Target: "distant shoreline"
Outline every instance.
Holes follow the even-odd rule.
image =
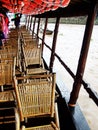
[[[85,25],[86,23],[87,16],[82,16],[80,17],[76,17],[66,18],[62,18],[60,19],[60,23],[65,24],[76,24]],[[54,23],[55,22],[55,18],[49,18],[49,20],[47,20],[51,23]],[[98,25],[98,17],[96,17],[95,22],[95,23],[93,24]]]

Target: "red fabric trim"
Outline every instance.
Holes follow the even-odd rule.
[[[3,4],[4,2],[3,6],[10,10],[12,12],[16,12],[26,14],[38,14],[43,13],[50,10],[55,10],[60,7],[64,7],[68,6],[68,5],[70,1],[71,0],[36,0],[32,1],[28,0],[18,0],[18,2],[15,0],[2,0]]]

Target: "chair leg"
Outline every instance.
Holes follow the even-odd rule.
[[[4,90],[4,88],[2,84],[1,89],[0,91],[3,92]]]
[[[16,130],[20,130],[20,119],[19,114],[16,108],[14,109],[15,113],[15,123],[16,121],[15,126],[16,124],[15,128],[16,126]]]
[[[25,126],[23,125],[21,129],[21,130],[25,130]]]
[[[60,129],[59,117],[58,112],[58,107],[56,102],[55,104],[55,121],[58,128]]]

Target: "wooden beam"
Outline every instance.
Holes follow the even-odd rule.
[[[81,87],[82,80],[85,68],[87,57],[88,52],[90,43],[91,36],[93,28],[95,18],[97,10],[96,5],[97,4],[93,4],[92,7],[92,8],[89,13],[86,25],[84,37],[82,46],[80,56],[78,65],[77,70],[76,77],[74,82],[73,87],[70,98],[69,105],[70,106],[74,107],[78,98],[80,89]]]
[[[43,35],[42,40],[42,56],[43,54],[44,45],[45,35],[46,31],[48,22],[48,18],[46,18],[45,23]]]
[[[40,24],[40,17],[38,20],[37,32],[37,39],[38,37]]]
[[[59,25],[60,19],[60,17],[57,17],[55,27],[53,40],[52,49],[50,61],[50,65],[49,68],[51,72],[52,72],[54,60],[55,54],[54,56],[56,47],[56,42],[57,38]]]
[[[32,32],[32,36],[34,36],[34,32],[35,28],[36,18],[34,18],[33,28]]]

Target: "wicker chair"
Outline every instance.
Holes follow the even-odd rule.
[[[12,84],[12,77],[13,69],[13,65],[12,64],[14,63],[11,62],[7,62],[9,63],[0,63],[0,78],[1,76],[0,81],[0,85],[8,85]]]
[[[38,44],[38,40],[33,38],[32,39],[29,33],[25,31],[21,31],[20,36],[21,34],[21,43],[23,56],[22,60],[21,64],[22,63],[23,72],[26,72],[24,73],[29,75],[34,74],[47,73],[47,71],[48,70],[44,69],[43,61],[41,57],[41,52],[42,48],[41,45]],[[26,38],[27,37],[29,38]]]
[[[28,65],[32,65],[36,64],[34,65],[39,64],[40,66],[41,62],[41,47],[33,46],[32,48],[28,47],[23,47],[23,51],[25,62],[27,68]]]
[[[13,82],[13,76],[15,76],[15,58],[8,58],[6,59],[5,57],[4,59],[0,59],[1,60],[0,65],[0,81],[1,91],[4,91],[4,86],[3,88],[4,85],[9,86],[9,87],[6,88],[8,89],[10,86],[12,88]]]
[[[14,97],[13,90],[7,90],[9,91],[0,92],[0,104],[1,102],[14,101]]]
[[[10,90],[6,91],[0,92],[0,129],[5,129],[6,126],[10,126],[14,125],[15,130],[20,130],[19,126],[20,126],[19,118],[19,114],[16,108],[15,109],[14,91],[13,90]]]
[[[25,119],[27,120],[29,118],[38,118],[49,117],[54,118],[55,112],[55,79],[55,74],[48,74],[44,75],[37,75],[21,77],[15,77],[14,80],[16,96],[17,105],[19,110],[20,117],[20,121],[25,121]],[[47,126],[49,129],[50,130],[59,130],[59,129],[56,124],[54,125],[48,124],[50,125],[43,125],[43,127],[37,126],[39,127],[31,127],[28,129],[33,130],[37,130],[37,128],[40,128],[39,130],[47,130]],[[53,122],[52,124],[54,124]],[[24,127],[23,128],[24,130]]]
[[[16,128],[14,129],[19,130],[17,124],[18,124],[19,126],[19,122],[17,123],[18,119],[16,118],[20,117],[16,115],[18,115],[17,109],[15,109],[14,90],[12,90],[13,88],[13,78],[15,75],[15,68],[16,62],[15,64],[16,58],[15,58],[17,54],[17,42],[16,38],[13,39],[9,40],[11,39],[6,39],[2,48],[0,51],[0,85],[1,89],[0,94],[0,129],[5,129],[5,126],[7,126],[7,124],[12,125],[14,123],[16,127]],[[12,36],[14,35],[13,33]]]
[[[59,128],[57,128],[57,126],[53,123],[55,122],[51,122],[51,124],[40,126],[33,127],[27,128],[24,126],[23,125],[21,130],[59,130]]]
[[[41,57],[41,49],[42,51],[41,45],[37,45],[36,43],[32,43],[34,42],[30,40],[31,41],[25,41],[26,43],[22,46],[23,54],[24,59],[22,63],[23,63],[24,71],[27,72],[25,73],[29,75],[30,74],[34,74],[47,73],[48,72],[44,67],[43,61]]]

